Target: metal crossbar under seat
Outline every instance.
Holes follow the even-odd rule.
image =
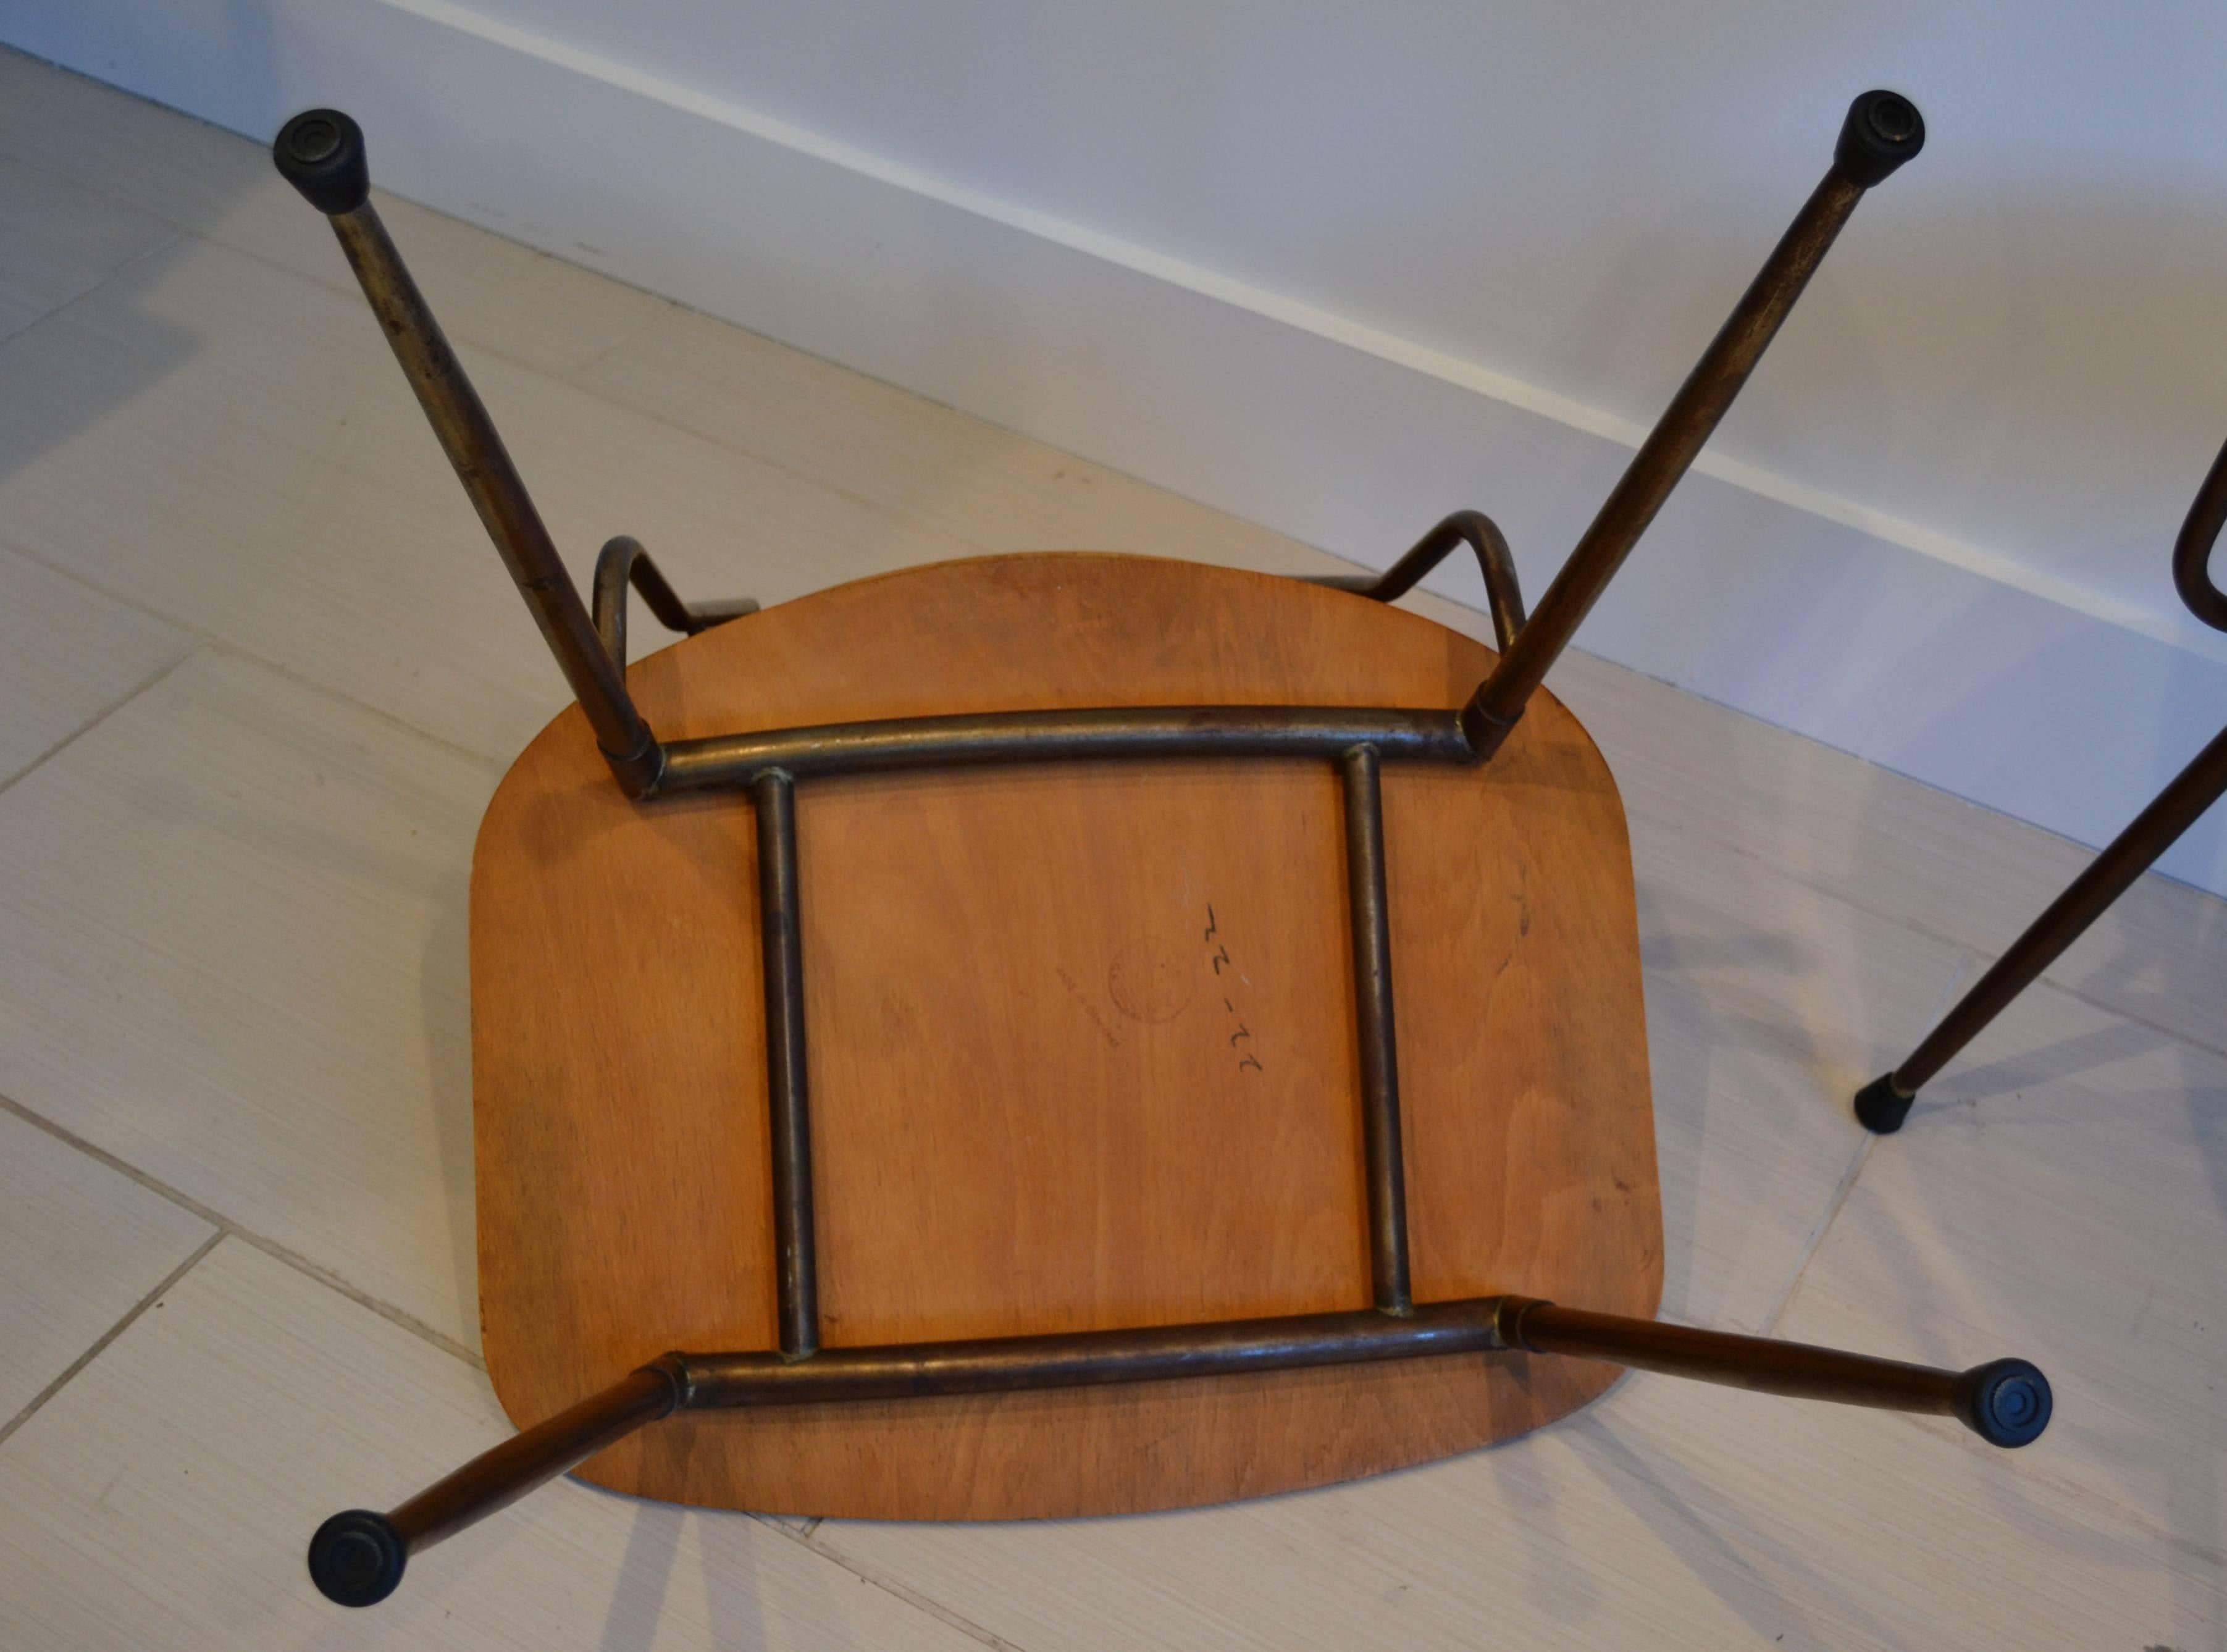
[[[315,110],[289,121],[274,146],[278,169],[326,214],[413,389],[581,704],[605,760],[629,795],[647,801],[711,790],[748,792],[756,824],[777,1292],[778,1350],[668,1354],[482,1456],[386,1514],[354,1509],[324,1522],[309,1547],[312,1577],[334,1601],[366,1605],[392,1591],[409,1558],[655,1419],[676,1412],[1152,1381],[1458,1354],[1520,1352],[1567,1355],[1840,1403],[1956,1416],[1994,1445],[2019,1446],[2040,1435],[2052,1411],[2048,1382],[2026,1361],[1999,1360],[1961,1372],[1593,1312],[1509,1294],[1417,1304],[1411,1292],[1381,775],[1385,763],[1482,766],[1499,750],[1545,673],[1708,437],[1863,194],[1919,150],[1924,124],[1905,99],[1875,91],[1851,105],[1830,169],[1638,452],[1528,622],[1506,544],[1488,518],[1469,511],[1447,518],[1382,577],[1330,582],[1388,603],[1464,544],[1478,555],[1501,653],[1497,664],[1459,710],[1201,705],[904,718],[660,742],[635,706],[626,685],[626,592],[631,585],[669,628],[693,634],[755,606],[684,604],[635,540],[613,539],[598,562],[590,615],[489,419],[371,206],[361,132],[344,114]],[[1310,758],[1337,764],[1342,780],[1373,1306],[1359,1311],[888,1346],[821,1348],[809,1125],[795,788],[824,776],[966,765],[1175,758]]]

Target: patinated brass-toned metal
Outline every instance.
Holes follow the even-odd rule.
[[[309,1553],[309,1570],[320,1591],[339,1604],[363,1607],[386,1598],[400,1580],[407,1559],[507,1506],[651,1421],[669,1414],[682,1400],[685,1383],[678,1361],[668,1355],[482,1454],[390,1512],[349,1510],[327,1520],[313,1536]]]
[[[1905,1123],[1918,1091],[2044,973],[2224,795],[2227,795],[2227,730],[2221,731],[2188,763],[2000,956],[1898,1067],[1859,1090],[1853,1105],[1860,1121],[1876,1133],[1893,1133]],[[2187,511],[2173,549],[2172,566],[2177,591],[2196,619],[2227,632],[2227,596],[2209,577],[2209,559],[2227,519],[2227,446],[2223,446]]]
[[[787,1362],[775,1354],[668,1355],[661,1364],[681,1374],[681,1404],[689,1408],[727,1408],[837,1400],[878,1400],[1190,1378],[1425,1356],[1523,1351],[1593,1359],[1761,1393],[1873,1408],[1956,1416],[1996,1445],[2030,1444],[2045,1428],[2052,1402],[2045,1378],[2022,1361],[1997,1361],[1959,1373],[1822,1348],[1570,1309],[1529,1298],[1496,1296],[1413,1305],[1399,1315],[1380,1310],[1230,1322],[857,1349],[827,1349],[810,1362]]]
[[[1481,512],[1464,509],[1442,520],[1381,576],[1316,576],[1307,581],[1388,603],[1408,592],[1461,545],[1470,545],[1477,557],[1498,648],[1505,653],[1527,621],[1513,554],[1496,524]]]
[[[740,1409],[794,1404],[877,1401],[1203,1378],[1420,1357],[1545,1352],[1599,1360],[1776,1394],[1891,1410],[1956,1416],[1992,1443],[2011,1448],[2039,1438],[2052,1409],[2047,1381],[2024,1361],[1998,1361],[1960,1374],[1834,1350],[1561,1308],[1534,1298],[1499,1296],[1413,1305],[1400,1315],[1375,1310],[1216,1323],[824,1350],[801,1361],[776,1353],[668,1354],[568,1411],[489,1451],[386,1515],[356,1510],[328,1521],[313,1543],[311,1565],[322,1587],[361,1578],[345,1604],[367,1604],[392,1591],[405,1560],[672,1410]]]
[[[1510,1345],[1785,1396],[1880,1409],[1956,1416],[1991,1444],[2012,1449],[2039,1438],[2052,1415],[2052,1398],[2045,1377],[2026,1361],[2001,1359],[1959,1373],[1806,1344],[1706,1330],[1656,1321],[1635,1319],[1539,1303],[1523,1308],[1515,1317]]]
[[[1464,726],[1480,754],[1490,756],[1519,719],[1527,702],[1700,452],[1755,367],[1865,192],[1835,161],[1669,405],[1497,666],[1463,711]]]
[[[692,604],[682,601],[640,543],[629,536],[617,536],[607,541],[599,554],[593,579],[592,622],[606,653],[622,673],[628,660],[628,589],[629,583],[667,629],[692,636],[719,624],[758,611],[759,603],[748,598]]]
[[[674,1355],[686,1376],[686,1405],[698,1408],[731,1408],[797,1403],[879,1400],[1196,1378],[1439,1355],[1482,1354],[1506,1349],[1500,1317],[1506,1298],[1417,1305],[1401,1316],[1374,1310],[1228,1322],[825,1350],[808,1362],[788,1362],[765,1352]]]
[[[655,743],[626,691],[622,669],[605,650],[564,564],[483,405],[393,246],[374,207],[367,201],[330,220],[345,255],[437,437],[595,731],[599,747],[623,784],[638,790],[655,772]]]
[[[2005,952],[1888,1078],[1900,1115],[1889,1119],[1877,1108],[1860,1108],[1867,1125],[1884,1134],[1898,1128],[1918,1092],[2069,948],[2186,831],[2227,792],[2227,730],[2224,730],[2200,751]]]
[[[2227,444],[2222,446],[2186,515],[2173,549],[2172,566],[2177,593],[2192,615],[2213,629],[2227,631],[2227,596],[2210,575],[2210,560],[2224,526],[2227,526]]]
[[[802,1360],[819,1348],[817,1272],[811,1159],[798,859],[793,780],[778,769],[763,772],[754,781],[768,1075],[779,1337],[783,1357]]]
[[[1316,758],[1336,761],[1358,744],[1374,747],[1384,760],[1466,764],[1477,762],[1452,711],[1262,706],[1203,706],[1007,712],[872,721],[672,742],[665,747],[660,794],[746,786],[762,773],[777,769],[800,781],[833,775],[1000,763],[1209,757]]]
[[[1359,1088],[1362,1100],[1373,1291],[1375,1307],[1387,1313],[1405,1314],[1412,1310],[1403,1157],[1379,759],[1375,747],[1361,744],[1345,754],[1342,762],[1350,911],[1356,1012]]]

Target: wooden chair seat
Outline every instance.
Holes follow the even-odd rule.
[[[1343,826],[1337,765],[1309,760],[1163,759],[942,770],[805,781],[796,795],[822,1336],[829,1348],[1364,1309],[1372,1300]],[[504,777],[477,840],[470,915],[481,1307],[488,1369],[508,1413],[527,1428],[667,1349],[775,1347],[774,1237],[753,811],[735,794],[631,801],[573,707],[555,718]],[[1382,785],[1413,1292],[1420,1302],[1511,1292],[1649,1317],[1661,1294],[1662,1233],[1629,841],[1614,781],[1576,718],[1543,692],[1489,766],[1385,765]],[[1492,667],[1488,648],[1410,612],[1284,578],[1146,558],[1047,553],[925,566],[831,590],[709,630],[634,664],[627,680],[643,716],[667,738],[933,713],[1197,704],[1459,707]],[[613,1489],[714,1507],[877,1518],[1002,1518],[1143,1510],[1251,1496],[1401,1467],[1514,1436],[1583,1405],[1617,1377],[1612,1366],[1510,1354],[1054,1391],[678,1414],[596,1457],[579,1472]]]

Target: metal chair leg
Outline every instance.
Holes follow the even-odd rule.
[[[1535,690],[1716,428],[1866,191],[1918,153],[1924,143],[1924,123],[1913,104],[1892,92],[1873,91],[1859,96],[1851,105],[1829,169],[1679,391],[1546,592],[1536,610],[1462,712],[1464,729],[1478,754],[1489,758],[1507,737]]]
[[[337,1514],[320,1525],[309,1547],[309,1568],[318,1590],[339,1604],[366,1607],[386,1598],[399,1583],[408,1558],[486,1517],[685,1402],[685,1378],[670,1355],[489,1451],[386,1514],[360,1509]]]
[[[1765,1393],[1873,1408],[1956,1417],[1994,1445],[2014,1449],[2039,1438],[2052,1414],[2052,1390],[2042,1373],[2023,1360],[1999,1360],[1958,1373],[1847,1352],[1569,1309],[1533,1298],[1503,1296],[1407,1307],[1248,1321],[873,1348],[827,1349],[801,1360],[779,1352],[665,1355],[577,1406],[487,1451],[387,1514],[353,1509],[324,1521],[310,1542],[309,1570],[321,1591],[342,1605],[375,1604],[399,1583],[407,1559],[511,1502],[648,1423],[681,1409],[736,1409],[809,1402],[884,1400],[1159,1381],[1468,1353],[1533,1353],[1592,1360]]]
[[[368,199],[367,163],[361,131],[349,117],[332,110],[313,110],[290,119],[273,144],[278,169],[311,204],[328,215],[347,258],[431,424],[594,730],[600,749],[623,785],[638,795],[653,785],[662,762],[658,745],[625,689],[622,669],[606,650],[494,424]]]
[[[1892,1133],[1904,1125],[1918,1091],[2055,961],[2227,790],[2227,730],[2223,730],[2095,860],[2000,958],[1899,1066],[1859,1090],[1853,1103],[1859,1119],[1874,1133]]]
[[[1874,1133],[1893,1133],[1905,1123],[1918,1091],[2069,948],[2227,789],[2227,730],[2223,730],[2190,762],[2003,954],[1899,1066],[1860,1089],[1853,1101],[1857,1118]],[[2227,445],[2223,445],[2187,513],[2175,544],[2172,565],[2177,590],[2194,616],[2216,629],[2227,631],[2227,597],[2209,576],[2209,558],[2227,519]]]
[[[1526,703],[1720,424],[1863,195],[1920,152],[1925,137],[1923,119],[1910,100],[1891,92],[1873,90],[1854,99],[1846,118],[1832,165],[1671,402],[1527,622],[1507,542],[1490,519],[1472,511],[1448,516],[1382,577],[1333,576],[1311,581],[1389,603],[1404,594],[1464,541],[1475,547],[1485,580],[1501,660],[1461,712],[1464,732],[1480,757],[1491,757],[1521,717]]]

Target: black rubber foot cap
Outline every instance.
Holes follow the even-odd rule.
[[[1894,1133],[1904,1125],[1916,1096],[1902,1094],[1894,1088],[1891,1075],[1884,1075],[1861,1088],[1854,1096],[1854,1109],[1858,1119],[1867,1129],[1877,1134]]]
[[[362,133],[352,118],[336,110],[315,109],[295,115],[281,130],[273,144],[273,160],[278,170],[317,209],[333,217],[349,212],[364,204],[369,191],[367,156]]]
[[[322,1524],[311,1539],[308,1557],[309,1573],[319,1590],[332,1602],[351,1607],[365,1607],[381,1601],[392,1592],[403,1576],[406,1556],[400,1537],[386,1516],[372,1511],[353,1510],[334,1515]]]
[[[1843,176],[1866,189],[1881,182],[1923,149],[1925,135],[1924,121],[1914,104],[1897,92],[1876,89],[1860,95],[1850,106],[1835,151],[1835,166]]]
[[[2013,1449],[2030,1444],[2042,1434],[2052,1416],[2053,1401],[2051,1387],[2045,1375],[2029,1362],[2004,1358],[1963,1373],[1957,1385],[1956,1400],[1961,1418],[1991,1445]]]

